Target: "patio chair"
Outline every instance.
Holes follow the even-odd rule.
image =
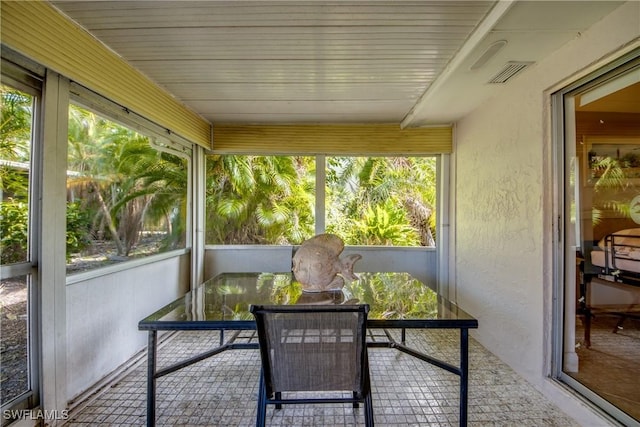
[[[267,404],[274,404],[277,410],[284,404],[350,403],[356,408],[362,401],[365,407],[364,416],[366,426],[374,426],[366,339],[366,322],[369,306],[365,305],[329,305],[251,306],[250,310],[256,319],[262,366],[260,377],[256,426],[265,426]]]

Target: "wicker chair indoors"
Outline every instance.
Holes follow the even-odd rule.
[[[265,426],[267,404],[274,404],[277,410],[284,404],[350,403],[356,408],[361,401],[365,405],[364,417],[366,426],[374,426],[366,339],[366,322],[369,306],[365,305],[328,305],[252,306],[251,310],[256,320],[262,365],[260,379],[256,426]]]

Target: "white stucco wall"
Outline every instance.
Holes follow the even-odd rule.
[[[549,371],[552,274],[551,268],[552,230],[552,177],[550,123],[550,93],[573,81],[604,63],[603,58],[612,58],[632,41],[640,36],[640,2],[633,1],[623,5],[607,17],[548,57],[505,85],[496,96],[456,124],[455,167],[455,244],[456,251],[455,272],[456,292],[459,305],[479,319],[479,329],[473,332],[473,336],[537,387],[548,394],[557,392],[547,379]],[[585,425],[590,425],[588,410],[574,402],[573,415]],[[555,395],[556,402],[573,412]]]
[[[98,381],[126,362],[147,345],[147,332],[138,330],[138,322],[158,309],[176,299],[188,290],[189,282],[189,254],[186,254],[73,283],[66,287],[67,326],[67,395],[69,400],[84,392]]]

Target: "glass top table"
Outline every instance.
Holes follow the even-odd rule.
[[[477,328],[477,320],[409,274],[384,272],[386,273],[358,273],[359,280],[347,282],[342,290],[327,292],[303,292],[301,284],[294,280],[292,273],[223,273],[208,280],[193,290],[139,322],[139,330],[230,329],[255,329],[255,324],[249,309],[249,305],[282,304],[370,304],[367,326],[371,328]]]
[[[291,272],[277,273],[223,273],[208,280],[176,300],[141,320],[138,325],[139,330],[148,331],[147,400],[147,426],[155,426],[156,379],[227,350],[240,349],[258,349],[257,340],[251,338],[247,341],[238,340],[241,331],[256,330],[255,322],[249,310],[250,305],[298,304],[369,304],[370,308],[367,321],[367,330],[383,330],[382,340],[373,337],[367,344],[370,348],[379,347],[396,349],[459,376],[460,380],[460,426],[467,426],[468,374],[468,329],[477,328],[479,321],[406,272],[357,273],[358,280],[347,281],[342,289],[330,292],[303,292],[301,284],[296,281]],[[159,370],[156,365],[157,341],[157,332],[172,330],[220,330],[220,345],[208,351]],[[460,330],[460,359],[458,367],[411,348],[406,343],[405,328],[435,328],[456,329]],[[400,329],[400,341],[390,333],[390,329]],[[230,338],[225,341],[225,331],[233,331]]]

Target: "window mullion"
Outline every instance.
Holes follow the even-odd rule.
[[[326,182],[326,155],[316,155],[316,180],[315,215],[315,234],[321,234],[325,232],[326,226],[325,194]]]

